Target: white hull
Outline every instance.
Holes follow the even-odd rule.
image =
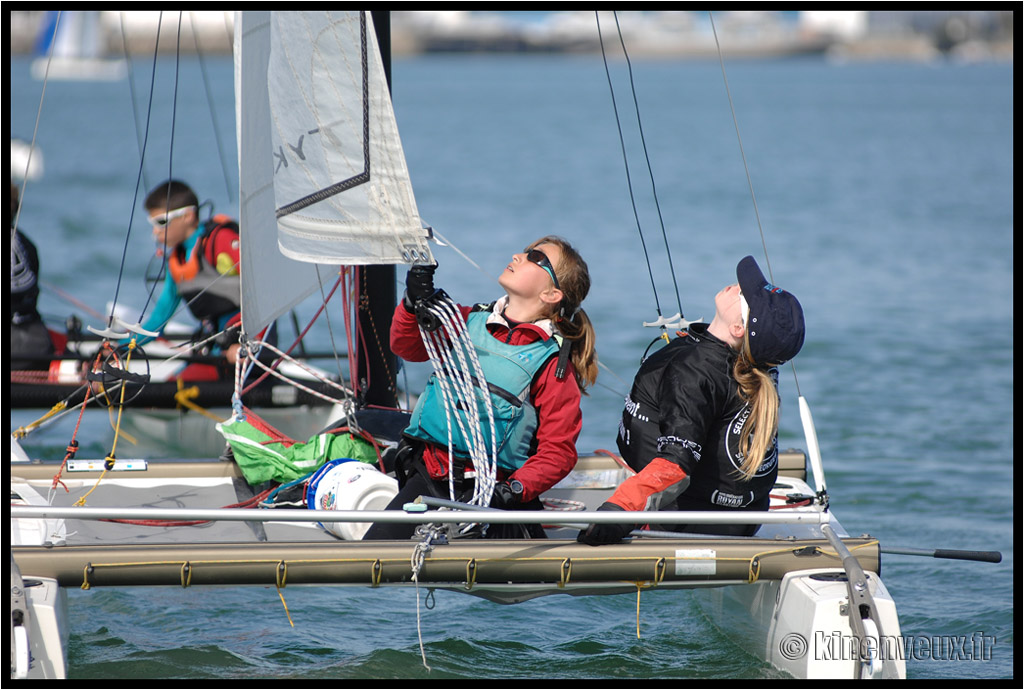
[[[790,572],[780,581],[765,581],[752,585],[699,590],[694,594],[710,620],[739,643],[747,652],[770,663],[775,668],[801,679],[906,678],[905,659],[891,644],[900,639],[900,629],[895,603],[879,577],[869,572],[870,590],[883,622],[882,656],[869,666],[860,662],[847,611],[849,596],[844,571],[832,568]],[[892,659],[895,668],[885,668],[882,657]]]
[[[47,578],[19,578],[21,585],[15,584],[15,569],[12,562],[12,613],[22,612],[19,625],[12,622],[11,636],[12,654],[12,679],[63,679],[67,677],[68,610],[66,592],[55,580]],[[19,604],[15,604],[16,598],[15,592],[20,592]]]
[[[54,578],[23,576],[11,554],[11,646],[12,650],[11,679],[65,679],[67,672],[68,614],[66,593]],[[61,544],[65,542],[66,534],[64,520],[12,520],[10,541],[11,545],[30,545]],[[18,493],[19,499],[12,498],[11,504],[45,506],[46,500],[30,486],[20,485]],[[17,460],[20,448],[12,441],[12,453]]]

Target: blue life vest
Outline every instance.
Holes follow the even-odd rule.
[[[537,427],[537,413],[530,401],[530,389],[534,378],[544,364],[560,350],[555,338],[522,345],[511,345],[494,338],[485,327],[490,311],[472,311],[467,318],[467,330],[474,345],[486,382],[494,416],[495,434],[498,440],[497,457],[498,466],[511,472],[522,466],[531,454]],[[446,448],[448,444],[448,427],[443,395],[440,390],[436,375],[432,374],[423,393],[418,401],[405,434]],[[452,449],[457,456],[469,457],[469,447],[456,421],[452,419]],[[484,439],[490,449],[490,426],[484,401],[478,394],[476,402]],[[459,408],[458,413],[466,430],[470,430],[467,411]],[[476,385],[479,394],[479,381]]]

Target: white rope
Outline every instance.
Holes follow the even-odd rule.
[[[435,374],[437,384],[443,399],[448,430],[449,486],[450,499],[456,500],[453,475],[452,416],[466,442],[476,475],[473,498],[465,502],[488,507],[496,483],[497,467],[497,438],[492,405],[485,378],[461,313],[449,298],[436,299],[426,309],[439,320],[441,327],[435,331],[428,331],[420,327],[420,332]],[[477,400],[479,395],[487,415],[490,444],[486,440]],[[460,402],[465,414],[459,412]]]
[[[421,612],[419,592],[419,575],[425,559],[426,554],[433,550],[432,542],[438,531],[432,528],[422,542],[417,543],[411,556],[411,560],[412,578],[415,584],[416,600],[417,630],[422,663],[429,673],[432,669],[428,664],[426,658],[422,635],[421,618]]]
[[[340,404],[353,397],[352,391],[341,384],[326,377],[301,361],[293,358],[269,343],[257,340],[249,342],[250,347],[254,348],[252,353],[246,348],[244,357],[240,355],[236,363],[235,380],[235,386],[236,396],[244,387],[244,381],[248,379],[251,369],[255,366],[286,383],[313,396],[333,404]],[[314,390],[283,374],[275,368],[268,365],[258,359],[255,354],[259,349],[264,347],[268,349],[282,360],[292,363],[310,375],[314,380],[339,390],[344,398],[338,399]],[[248,360],[248,366],[243,375],[242,370],[242,360]]]

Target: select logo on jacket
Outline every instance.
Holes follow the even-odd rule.
[[[739,470],[743,463],[744,457],[740,449],[740,441],[742,430],[752,411],[750,405],[746,404],[734,417],[729,425],[725,438],[727,456],[734,467]],[[763,476],[773,471],[778,464],[778,447],[777,438],[773,438],[771,447],[754,476]],[[726,502],[719,505],[728,505]]]

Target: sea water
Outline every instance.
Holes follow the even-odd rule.
[[[624,63],[612,61],[615,109],[600,56],[435,56],[395,60],[393,83],[395,108],[421,216],[481,268],[440,247],[436,283],[463,304],[496,298],[498,276],[514,252],[541,235],[560,234],[579,247],[594,283],[584,306],[597,328],[601,376],[585,403],[580,452],[613,447],[622,401],[644,351],[657,334],[640,323],[676,313],[711,320],[715,291],[734,281],[737,260],[752,253],[774,282],[800,297],[807,320],[807,341],[793,368],[782,370],[782,446],[805,446],[796,408],[797,388],[812,404],[833,511],[851,534],[873,534],[883,545],[1003,551],[1000,565],[884,555],[882,577],[897,603],[903,635],[936,641],[906,664],[911,678],[1002,678],[1015,669],[1014,578],[1015,389],[1014,336],[1014,70],[1010,64],[904,63],[833,64],[821,58],[726,64],[736,122],[718,62],[633,61],[643,143]],[[647,592],[637,597],[548,597],[509,607],[443,592],[291,587],[284,591],[293,627],[274,588],[71,590],[70,670],[73,678],[157,677],[333,678],[407,677],[430,678],[774,678],[778,672],[738,649],[686,593]],[[45,176],[25,188],[20,225],[41,250],[44,315],[60,320],[75,312],[91,325],[112,299],[141,310],[149,297],[144,275],[154,248],[138,199],[168,175],[185,179],[220,212],[237,213],[232,65],[229,58],[159,59],[152,106],[148,106],[151,61],[134,59],[130,83],[50,82],[46,89],[36,140],[45,158]],[[23,58],[13,57],[10,70],[11,136],[32,139],[41,93]],[[67,433],[27,439],[30,454],[59,458]],[[84,446],[102,454],[110,430],[104,419],[79,433]],[[993,640],[986,656],[941,645],[978,634]],[[427,372],[409,366],[401,385],[417,391]]]

